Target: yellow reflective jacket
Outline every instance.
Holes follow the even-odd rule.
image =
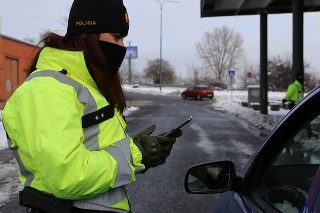
[[[293,102],[295,104],[296,104],[303,99],[304,95],[303,86],[299,81],[295,80],[295,82],[294,82],[288,86],[288,88],[284,98],[285,100]]]
[[[99,210],[105,210],[116,209],[120,212],[130,210],[128,198],[124,186],[136,180],[136,174],[144,169],[141,152],[134,144],[132,138],[128,137],[125,131],[126,124],[122,116],[117,110],[112,108],[97,88],[86,67],[83,53],[79,51],[65,51],[47,47],[42,50],[37,64],[37,68],[15,92],[7,102],[2,114],[4,127],[9,137],[8,142],[17,160],[20,172],[19,176],[22,184],[51,194],[62,199],[75,200],[74,205],[80,207],[87,208],[87,207]]]

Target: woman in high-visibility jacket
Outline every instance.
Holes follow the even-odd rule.
[[[121,0],[75,0],[70,11],[67,33],[64,37],[53,33],[44,34],[42,42],[44,46],[31,63],[28,77],[7,102],[2,115],[4,127],[7,133],[9,146],[16,158],[20,171],[19,176],[24,188],[20,197],[22,205],[38,212],[90,212],[91,210],[105,212],[130,212],[129,200],[124,186],[136,181],[136,174],[144,172],[148,168],[163,164],[169,155],[177,137],[181,136],[181,130],[177,131],[169,136],[150,136],[156,126],[150,127],[133,137],[129,137],[126,132],[126,123],[122,115],[126,105],[118,71],[126,52],[123,42],[124,37],[128,34],[129,22],[127,11]]]

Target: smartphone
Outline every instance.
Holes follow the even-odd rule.
[[[168,132],[166,132],[168,133],[164,135],[166,136],[170,135],[170,134],[178,129],[182,128],[184,126],[191,121],[193,116],[190,116],[187,120],[182,123],[174,128]]]

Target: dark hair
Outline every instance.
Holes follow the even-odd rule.
[[[41,50],[46,47],[50,47],[70,51],[83,51],[86,62],[87,67],[92,77],[103,96],[106,98],[110,105],[117,108],[122,114],[126,106],[125,97],[121,85],[121,80],[119,74],[112,74],[108,67],[104,56],[98,43],[99,39],[99,34],[71,35],[73,36],[61,36],[51,32],[50,32],[43,35],[40,43],[43,43],[43,46],[36,56],[32,60],[29,66],[28,70],[28,74],[32,73],[36,68],[36,66]]]

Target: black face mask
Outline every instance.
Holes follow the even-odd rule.
[[[107,65],[108,65],[110,70],[113,73],[111,74],[116,74],[120,67],[124,59],[126,52],[126,48],[122,46],[112,43],[104,41],[99,40],[100,47],[102,51],[105,56]]]

